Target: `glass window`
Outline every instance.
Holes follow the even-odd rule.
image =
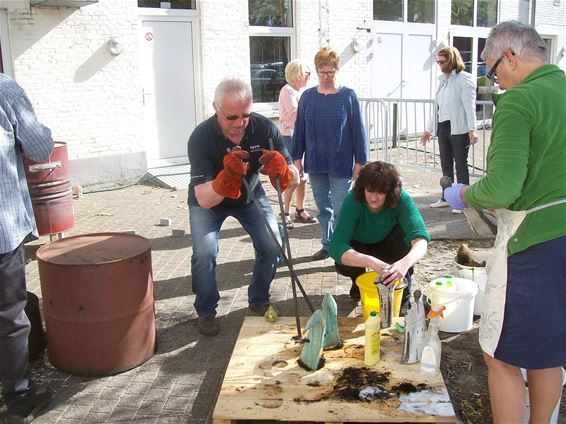
[[[481,27],[494,27],[497,23],[497,0],[477,0],[477,21],[476,26]]]
[[[167,1],[155,0],[138,0],[138,7],[157,8],[185,9],[195,9],[195,0],[171,0]]]
[[[417,23],[435,23],[435,2],[431,0],[408,0],[408,12],[407,21]]]
[[[404,0],[373,0],[373,16],[374,20],[395,21],[400,22],[404,22]]]
[[[451,15],[451,21],[452,25],[458,25],[473,26],[473,22],[474,0],[452,0]]]
[[[250,36],[250,45],[251,81],[254,102],[277,102],[281,88],[286,84],[285,75],[285,68],[290,59],[290,37]]]
[[[472,74],[472,57],[473,39],[469,37],[453,37],[453,47],[458,49],[462,57],[465,67],[465,71]]]
[[[292,17],[291,0],[248,0],[249,10],[249,26],[255,26],[280,27],[292,27]]]

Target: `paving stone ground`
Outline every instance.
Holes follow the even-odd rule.
[[[125,422],[148,423],[210,423],[217,395],[239,331],[247,310],[247,289],[254,261],[254,251],[249,237],[234,219],[227,220],[221,231],[217,273],[221,298],[218,309],[221,332],[217,337],[204,337],[197,332],[195,321],[194,296],[191,291],[190,259],[192,242],[188,225],[187,190],[174,191],[150,186],[136,185],[119,190],[91,192],[85,187],[83,197],[74,201],[76,226],[65,235],[133,230],[151,241],[151,247],[158,346],[156,354],[142,365],[117,375],[97,378],[68,375],[52,367],[46,354],[32,368],[35,381],[50,388],[54,393],[53,403],[35,423],[104,423]],[[347,296],[351,282],[335,272],[332,260],[313,262],[309,259],[320,247],[320,230],[318,224],[297,224],[290,234],[294,266],[302,285],[315,305],[319,305],[324,293],[330,293],[336,298],[341,316],[361,315],[361,308]],[[401,170],[405,180],[405,187],[420,207],[433,239],[471,239],[479,237],[471,228],[464,215],[454,215],[447,209],[430,209],[425,206],[439,196],[438,174],[408,170]],[[271,300],[281,315],[294,315],[289,270],[281,266],[271,288]],[[35,251],[50,240],[45,236],[27,246],[29,262],[26,267],[29,290],[42,298]],[[311,314],[303,299],[299,299],[300,313],[306,317]],[[269,191],[274,210],[278,211],[277,197],[274,191]],[[186,230],[185,237],[172,237],[172,229]],[[313,214],[315,210],[312,197],[308,197],[306,206]],[[171,226],[159,226],[160,218],[171,218]],[[0,403],[0,421],[5,407]]]

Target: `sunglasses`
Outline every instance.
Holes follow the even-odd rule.
[[[233,114],[229,115],[225,115],[227,114],[217,105],[218,110],[220,110],[224,116],[225,119],[229,121],[232,121],[249,119],[251,115],[251,113],[247,113],[240,115]]]
[[[503,56],[501,56],[494,64],[486,76],[487,78],[495,84],[498,84],[498,78],[496,74],[496,70],[498,66],[501,62],[503,58]]]

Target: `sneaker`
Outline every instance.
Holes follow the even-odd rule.
[[[323,260],[329,257],[329,251],[324,249],[321,249],[312,256],[312,260],[315,261]]]
[[[431,204],[429,204],[429,207],[434,208],[438,208],[447,207],[450,205],[444,200],[441,199]]]
[[[219,332],[219,326],[214,316],[207,316],[203,317],[199,317],[197,323],[197,328],[200,333],[207,336],[216,336]]]
[[[41,414],[41,413],[47,406],[51,400],[52,396],[50,391],[46,390],[42,390],[19,401],[18,404],[13,407],[8,409],[8,423],[30,423]]]
[[[248,309],[254,313],[260,316],[264,316],[267,311],[271,305],[269,303],[267,304],[262,305],[254,304],[249,304]]]
[[[452,208],[451,213],[456,214],[461,214],[464,212],[461,210],[457,209],[453,209]]]
[[[349,293],[349,294],[352,299],[356,300],[360,300],[361,297],[359,287],[354,283],[353,282]]]

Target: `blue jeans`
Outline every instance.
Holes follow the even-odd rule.
[[[314,199],[318,209],[318,218],[322,233],[321,248],[329,252],[329,245],[339,214],[344,199],[351,186],[351,178],[336,177],[328,174],[309,174],[310,181]]]
[[[204,209],[198,206],[189,205],[189,219],[191,232],[193,253],[191,258],[192,274],[192,290],[196,297],[194,304],[199,317],[215,316],[218,303],[220,297],[215,273],[220,229],[224,221],[230,216],[238,220],[244,229],[251,237],[255,251],[255,262],[252,278],[248,290],[248,300],[250,304],[264,305],[269,303],[269,287],[275,275],[280,257],[280,249],[275,242],[266,227],[264,218],[253,202],[248,205],[226,207],[219,205],[210,209]],[[274,214],[263,189],[259,186],[254,194],[280,245],[281,243],[278,227]]]
[[[451,135],[450,121],[446,121],[438,124],[438,140],[441,165],[443,176],[449,176],[454,183],[454,166],[456,167],[457,183],[469,184],[469,173],[467,160],[470,144],[469,133],[455,135]]]

